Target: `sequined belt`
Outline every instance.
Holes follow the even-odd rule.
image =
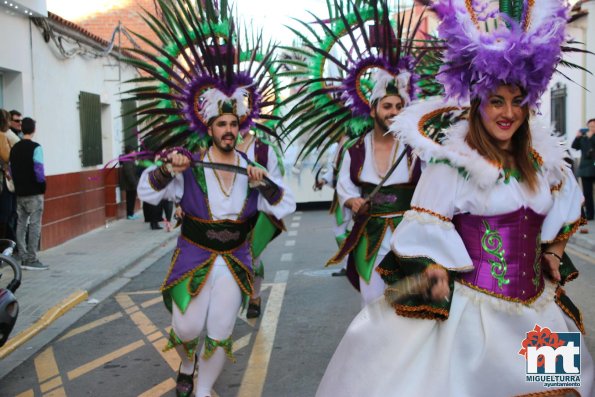
[[[241,221],[223,220],[219,221],[209,220],[203,220],[193,217],[185,216],[182,223],[181,232],[183,237],[200,246],[210,251],[217,252],[227,252],[234,251],[246,242],[248,235],[254,226],[254,221]]]
[[[380,216],[393,214],[403,212],[409,210],[412,197],[416,186],[412,184],[395,184],[381,187],[379,191],[371,198],[371,207],[370,216]],[[361,184],[362,194],[364,197],[373,191],[376,185],[366,183]]]
[[[493,216],[481,216],[466,214],[457,215],[452,219],[456,229],[460,235],[473,262],[474,270],[467,273],[461,273],[459,277],[460,282],[470,287],[495,296],[524,303],[530,303],[538,297],[544,286],[544,281],[540,263],[540,230],[545,217],[528,208],[522,208],[510,213]]]

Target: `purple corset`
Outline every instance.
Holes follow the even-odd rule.
[[[540,231],[545,216],[539,214],[528,208],[522,208],[513,212],[505,214],[492,216],[480,216],[467,214],[457,215],[452,219],[457,231],[460,235],[473,262],[474,268],[471,272],[459,274],[458,280],[463,284],[491,295],[518,302],[529,303],[536,299],[544,288],[544,281],[540,261]]]

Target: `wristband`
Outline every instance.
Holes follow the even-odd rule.
[[[560,262],[561,264],[562,260],[562,257],[555,253],[550,251],[546,251],[542,253],[544,254],[548,254],[556,257]]]

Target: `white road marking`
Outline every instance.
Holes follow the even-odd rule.
[[[287,262],[292,261],[293,254],[291,253],[283,253],[281,257],[281,262]]]

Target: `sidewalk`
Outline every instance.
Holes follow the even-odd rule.
[[[46,271],[23,271],[22,284],[15,294],[19,302],[20,310],[16,325],[6,345],[0,349],[0,361],[62,315],[80,303],[88,299],[90,295],[148,255],[160,250],[164,256],[172,246],[172,242],[179,234],[179,228],[169,233],[164,230],[150,230],[149,225],[140,218],[135,220],[118,220],[69,241],[59,246],[40,252],[39,257],[41,262],[50,266]]]

